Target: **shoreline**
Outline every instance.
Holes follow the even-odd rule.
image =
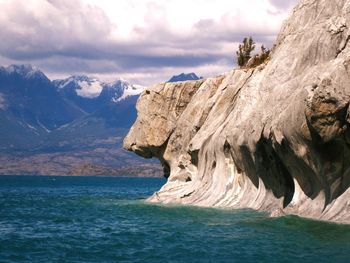
[[[161,176],[145,176],[127,175],[52,175],[34,174],[0,174],[0,177],[27,177],[31,176],[36,177],[106,177],[133,178],[158,178],[160,179],[165,178]]]

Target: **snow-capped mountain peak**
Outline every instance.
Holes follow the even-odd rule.
[[[121,96],[116,96],[113,98],[112,99],[113,102],[118,102],[127,98],[127,97],[134,96],[141,94],[144,90],[146,88],[140,85],[133,85],[126,81],[121,80],[117,80],[112,84],[110,85],[115,87],[117,86],[121,89],[120,92]]]
[[[128,97],[138,95],[144,90],[144,86],[130,84],[130,83],[122,79],[118,79],[112,82],[107,83],[101,81],[96,78],[91,78],[85,75],[75,75],[63,80],[57,80],[53,81],[60,93],[68,95],[73,100],[75,96],[78,100],[85,99],[90,101],[95,100],[107,102],[118,102]]]
[[[29,64],[25,64],[23,65],[11,65],[6,68],[1,68],[9,75],[17,74],[27,79],[35,79],[35,78],[39,79],[43,79],[47,81],[49,81],[49,80],[44,73],[37,68]]]
[[[79,86],[81,88],[76,90],[76,91],[79,96],[87,98],[93,98],[98,97],[101,93],[103,89],[103,87],[100,82],[100,81],[96,79],[92,79],[91,81],[78,81],[77,83]]]
[[[64,80],[54,81],[59,84],[58,85],[58,89],[72,88],[76,90],[77,95],[84,98],[88,98],[90,99],[98,97],[101,93],[103,89],[103,83],[101,82],[96,78],[91,78],[87,76],[83,75],[74,75]]]
[[[24,64],[22,65],[11,65],[6,68],[6,70],[9,74],[13,73],[26,74],[32,71],[36,71],[38,69],[29,64]]]

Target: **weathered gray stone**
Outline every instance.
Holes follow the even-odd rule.
[[[124,142],[124,147],[146,157],[156,156],[163,163],[168,182],[148,200],[155,202],[190,204],[205,206],[247,208],[268,211],[273,215],[290,214],[339,222],[350,223],[350,64],[350,0],[302,0],[293,11],[292,15],[284,24],[268,62],[254,69],[234,70],[222,76],[205,80],[157,85],[146,90],[138,101],[138,118]]]

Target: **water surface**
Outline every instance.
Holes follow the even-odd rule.
[[[332,224],[302,219],[292,216],[271,219],[264,214],[248,210],[231,210],[209,209],[193,207],[156,205],[146,203],[143,199],[150,195],[165,183],[164,179],[148,178],[84,177],[0,176],[0,262],[187,262],[328,262],[350,262],[350,226]]]

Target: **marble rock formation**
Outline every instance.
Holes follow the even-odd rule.
[[[159,84],[145,90],[137,102],[138,118],[124,141],[125,148],[147,158],[156,157],[162,161],[167,183],[148,200],[152,202],[174,203],[233,208],[249,208],[269,212],[273,215],[289,214],[344,223],[350,223],[350,29],[350,0],[301,0],[290,17],[283,25],[268,62],[255,68],[233,70],[224,75],[204,80]]]

